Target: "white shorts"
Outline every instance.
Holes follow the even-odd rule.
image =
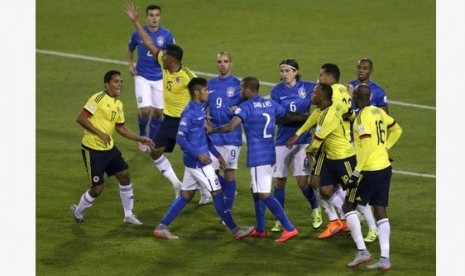
[[[137,104],[137,108],[148,107],[153,107],[159,109],[164,109],[163,86],[163,80],[156,81],[152,81],[148,80],[141,76],[136,75],[134,79],[135,85],[135,95]]]
[[[276,155],[276,159],[275,170],[273,176],[278,178],[287,177],[288,173],[291,164],[292,162],[293,168],[293,176],[305,176],[310,175],[310,164],[307,158],[305,149],[309,144],[297,144],[293,145],[292,149],[289,149],[285,146],[275,146]]]
[[[264,166],[251,167],[250,170],[250,175],[251,177],[250,182],[250,186],[252,190],[253,193],[271,193],[272,179],[273,167],[275,166],[269,165],[262,165]]]
[[[219,146],[215,146],[215,147],[219,152],[225,161],[226,163],[226,169],[236,169],[237,171],[238,165],[240,152],[241,148],[240,146],[226,145],[217,145]],[[219,170],[219,162],[217,158],[212,154],[210,152],[210,154],[212,161],[212,165],[215,170]]]
[[[210,163],[209,165],[199,168],[191,168],[185,167],[184,175],[182,183],[182,190],[190,191],[198,189],[198,185],[202,185],[207,188],[208,191],[212,192],[221,189],[221,185],[213,168]]]

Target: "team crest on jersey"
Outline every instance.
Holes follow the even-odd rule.
[[[165,40],[163,36],[158,36],[156,40],[157,41],[157,45],[159,46],[163,46],[165,42]]]
[[[90,111],[94,111],[96,107],[97,104],[94,102],[89,105],[89,109]]]
[[[358,128],[359,133],[365,133],[364,126],[363,125],[359,125]]]
[[[181,77],[177,76],[175,79],[176,84],[177,83],[180,83],[181,81]]]
[[[232,87],[228,87],[227,89],[227,93],[226,93],[228,97],[232,97],[234,95],[235,89]]]
[[[99,176],[94,176],[93,179],[94,184],[95,183],[99,182],[100,179]]]
[[[185,126],[187,125],[187,121],[185,117],[182,117],[181,122],[180,120],[180,125]]]
[[[305,98],[306,96],[306,92],[304,88],[300,88],[298,91],[298,93],[301,98]]]

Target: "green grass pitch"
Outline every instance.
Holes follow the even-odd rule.
[[[313,230],[308,203],[304,200],[292,178],[288,180],[285,210],[300,232],[298,237],[283,244],[275,244],[276,233],[265,239],[249,239],[235,241],[216,215],[212,205],[199,207],[198,194],[169,228],[182,239],[178,241],[158,240],[150,235],[170,204],[174,194],[171,185],[155,168],[149,156],[138,151],[136,143],[115,135],[116,142],[128,161],[135,190],[135,212],[145,225],[138,227],[124,225],[121,205],[115,178],[107,179],[104,193],[87,212],[85,224],[77,224],[70,218],[69,205],[77,201],[88,185],[80,154],[81,128],[74,120],[89,96],[102,88],[103,74],[110,69],[121,70],[125,83],[122,96],[128,126],[137,132],[137,112],[133,89],[134,84],[126,63],[126,46],[133,27],[122,11],[124,1],[72,1],[44,0],[36,2],[36,218],[35,271],[39,275],[378,275],[362,267],[352,270],[344,267],[354,256],[356,248],[349,235],[340,234],[331,239],[322,241],[315,238],[321,230]],[[341,83],[354,79],[357,58],[368,56],[374,60],[375,70],[372,79],[386,88],[391,105],[390,112],[404,129],[403,137],[391,152],[394,171],[388,213],[391,224],[391,275],[436,275],[436,140],[435,1],[372,1],[324,0],[308,1],[251,1],[239,0],[233,1],[205,0],[193,1],[163,0],[155,3],[162,5],[162,24],[174,33],[176,42],[184,48],[183,64],[206,78],[216,73],[215,60],[217,51],[224,49],[233,53],[233,73],[239,77],[256,76],[262,81],[261,94],[267,96],[272,84],[279,82],[278,62],[287,57],[297,58],[303,79],[315,80],[323,63],[332,62],[341,66]],[[237,178],[239,195],[232,213],[239,225],[254,225],[253,205],[248,186],[249,173],[245,165],[246,148],[243,147]],[[169,157],[179,178],[184,170],[179,147]],[[379,257],[379,246],[377,242],[367,245],[375,258]],[[274,220],[267,210],[267,228],[271,227]],[[149,2],[135,1],[143,10]]]

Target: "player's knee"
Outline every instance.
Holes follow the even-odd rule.
[[[157,160],[162,156],[164,151],[164,147],[159,147],[161,148],[151,148],[150,152],[150,156],[151,156],[153,160]]]
[[[333,188],[330,186],[320,186],[319,191],[320,191],[320,195],[324,197],[326,199],[330,199],[334,192]]]
[[[131,182],[129,172],[128,170],[124,170],[124,171],[119,172],[116,174],[115,175],[118,180],[119,184],[123,186],[126,186],[130,184]]]
[[[151,114],[151,108],[149,107],[143,107],[141,108],[140,109],[140,113],[141,117],[145,118],[149,118]]]
[[[259,193],[258,196],[260,200],[265,201],[268,197],[269,195],[270,197],[270,193]]]
[[[387,214],[386,209],[385,207],[378,206],[374,206],[373,209],[373,213],[375,217],[376,221],[378,221],[387,218]]]
[[[153,108],[152,112],[152,116],[161,120],[163,113],[163,109]]]
[[[182,196],[189,201],[191,201],[195,194],[196,190],[182,190],[181,193]]]

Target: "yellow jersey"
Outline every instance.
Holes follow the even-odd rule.
[[[343,121],[339,106],[333,103],[332,105],[322,110],[318,120],[313,139],[311,143],[307,148],[307,152],[314,153],[320,148],[321,144],[323,144],[327,158],[333,160],[340,160],[355,155],[355,151],[353,146],[347,138],[345,126],[344,128]]]
[[[371,105],[363,108],[356,117],[353,127],[354,140],[357,162],[355,170],[359,172],[364,171],[376,171],[384,169],[391,165],[389,160],[388,149],[394,145],[400,137],[402,130],[392,117],[390,116],[382,109]]]
[[[112,138],[109,145],[105,145],[101,138],[95,134],[87,130],[84,130],[84,135],[82,139],[82,144],[90,148],[97,150],[110,150],[114,145],[113,133],[114,133],[116,124],[120,124],[125,123],[125,119],[123,109],[123,104],[119,99],[111,97],[104,91],[101,91],[91,96],[83,108],[93,115],[88,119],[94,126],[102,132],[111,136]]]
[[[338,111],[341,115],[347,113],[352,104],[352,100],[350,94],[349,94],[346,86],[338,83],[334,83],[336,84],[331,85],[333,92],[332,100]],[[311,128],[317,124],[317,121],[322,111],[317,107],[310,115],[304,124],[297,130],[295,134],[299,136],[303,133]],[[342,122],[346,131],[346,137],[349,141],[351,140],[350,133],[351,129],[350,128],[350,121],[346,120]]]
[[[165,107],[164,108],[164,114],[173,117],[179,118],[182,112],[187,104],[191,99],[190,94],[187,87],[189,82],[192,78],[197,77],[194,72],[186,67],[182,66],[180,70],[174,73],[170,73],[170,71],[166,69],[162,69],[163,75],[163,94]],[[160,64],[162,64],[162,57],[164,53],[160,51],[157,57]]]

